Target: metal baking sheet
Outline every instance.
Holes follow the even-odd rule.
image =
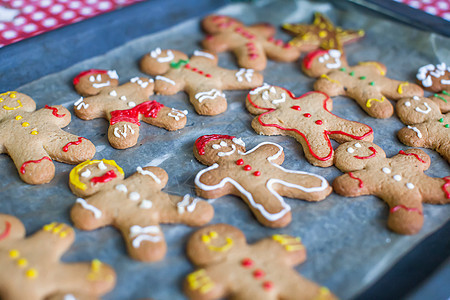
[[[420,233],[414,236],[401,236],[389,231],[386,226],[388,209],[384,202],[373,196],[346,198],[333,193],[324,201],[315,204],[287,198],[287,202],[292,208],[293,221],[288,227],[274,230],[261,226],[239,198],[228,196],[213,201],[215,216],[212,223],[224,222],[239,227],[251,243],[275,233],[282,233],[301,236],[308,251],[308,260],[296,268],[302,275],[325,286],[344,299],[353,297],[377,279],[415,245],[449,220],[450,206],[424,205],[425,223]],[[74,116],[66,131],[87,137],[97,146],[96,159],[114,159],[129,176],[139,166],[153,165],[164,168],[169,173],[169,182],[164,191],[180,195],[194,192],[194,175],[205,167],[194,159],[192,152],[193,142],[201,135],[214,133],[235,135],[243,138],[249,149],[266,140],[283,145],[286,154],[285,167],[316,173],[326,177],[330,183],[341,174],[335,167],[321,168],[312,166],[305,159],[300,145],[291,138],[278,136],[270,137],[256,135],[250,125],[253,117],[245,109],[244,102],[247,91],[227,91],[228,109],[225,113],[212,117],[197,115],[183,92],[173,96],[154,96],[150,97],[170,106],[189,111],[187,126],[182,130],[171,132],[145,124],[141,126],[140,137],[137,146],[126,150],[114,150],[107,141],[107,122],[102,119],[83,121]],[[362,41],[345,47],[350,65],[365,60],[377,60],[387,65],[389,78],[413,81],[416,70],[423,65],[442,61],[450,63],[450,39],[351,11],[336,10],[330,3],[284,0],[259,2],[255,4],[231,4],[216,12],[238,18],[249,24],[256,22],[269,22],[276,25],[286,22],[311,22],[314,11],[320,11],[330,17],[336,24],[345,28],[362,28],[368,33]],[[162,225],[169,251],[162,262],[144,263],[129,259],[120,233],[111,227],[90,232],[76,231],[78,239],[62,259],[66,261],[85,261],[98,258],[114,267],[118,275],[117,287],[104,299],[134,299],[148,297],[155,299],[184,299],[181,287],[183,277],[194,269],[184,254],[186,241],[195,228],[179,225]],[[138,61],[142,55],[157,47],[179,49],[190,55],[198,46],[204,36],[199,27],[199,19],[192,19],[164,31],[134,40],[103,55],[79,63],[58,73],[47,76],[23,86],[17,90],[34,97],[39,109],[46,104],[61,104],[73,111],[72,105],[78,98],[71,84],[72,78],[82,70],[93,68],[117,70],[122,83],[141,73],[138,68]],[[56,163],[56,176],[51,183],[38,186],[25,185],[19,178],[12,162],[6,155],[0,155],[0,212],[16,215],[25,223],[28,233],[32,233],[48,222],[54,221],[70,223],[69,211],[76,198],[68,189],[68,174],[73,166]],[[376,141],[390,157],[406,147],[396,139],[396,132],[404,126],[395,116],[385,120],[374,119],[365,114],[354,101],[344,97],[335,97],[333,112],[339,116],[365,123],[373,127]],[[264,73],[265,82],[287,88],[299,95],[312,89],[314,80],[304,76],[300,70],[300,63],[277,63],[270,61]],[[436,178],[450,175],[449,165],[436,152],[425,149],[432,159],[432,165],[425,173]],[[228,53],[219,54],[219,66],[236,69],[234,57]],[[288,36],[280,32],[277,37],[289,40]]]

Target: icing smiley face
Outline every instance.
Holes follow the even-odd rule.
[[[234,241],[231,237],[226,236],[224,239],[225,240],[223,244],[218,244],[218,241],[222,242],[223,238],[220,238],[218,233],[215,231],[210,231],[210,232],[203,234],[201,238],[203,243],[207,246],[210,251],[219,252],[226,252],[230,250],[233,247]]]
[[[280,104],[286,102],[287,96],[286,91],[283,89],[264,83],[263,85],[257,88],[256,88],[249,92],[250,95],[257,95],[259,94],[263,100],[267,102],[267,106],[270,107],[276,107]]]
[[[74,78],[73,83],[75,88],[77,92],[83,96],[89,96],[98,94],[103,88],[118,86],[118,73],[114,70],[101,70],[91,69],[80,73]]]
[[[197,139],[194,146],[196,150],[195,153],[197,158],[202,162],[209,163],[213,163],[223,159],[227,160],[234,159],[236,156],[245,152],[245,144],[241,138],[237,138],[233,136],[223,135],[206,135]]]
[[[422,123],[426,121],[431,120],[438,119],[441,114],[439,107],[435,102],[428,98],[416,96],[405,98],[399,101],[396,106],[398,114],[403,123],[408,124],[413,124]]]
[[[380,147],[373,143],[364,141],[358,141],[356,142],[348,142],[340,145],[336,150],[336,158],[335,165],[340,169],[346,172],[351,169],[352,170],[356,170],[363,169],[367,165],[379,160],[385,157],[385,153]]]
[[[31,98],[24,94],[13,91],[8,91],[0,94],[0,117],[5,114],[13,113],[19,111],[33,111],[36,107],[34,102]]]
[[[342,67],[346,67],[347,65],[345,58],[340,51],[335,49],[325,50],[319,50],[313,51],[307,54],[303,60],[302,67],[303,71],[310,77],[319,77],[320,75],[328,73],[333,70],[338,69]]]

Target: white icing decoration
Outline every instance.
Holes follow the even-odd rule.
[[[406,183],[406,187],[409,189],[413,189],[415,187],[413,183],[408,183],[410,182]]]
[[[355,143],[354,146],[358,148],[361,148],[362,147],[360,143]]]
[[[85,200],[81,198],[77,198],[76,201],[76,203],[78,203],[85,209],[91,211],[94,215],[95,218],[98,219],[102,216],[102,212],[97,208],[94,206],[87,203],[86,200]]]
[[[201,103],[206,99],[214,99],[219,96],[225,98],[225,94],[222,92],[216,89],[212,89],[212,90],[204,92],[200,92],[196,94],[195,95],[194,97]]]
[[[347,147],[347,152],[352,153],[354,153],[355,149],[354,151],[354,148],[350,147],[348,149]]]
[[[318,60],[320,63],[324,63],[325,61],[324,57],[319,57]]]
[[[413,96],[413,99],[417,101],[420,101],[420,97],[416,96]]]
[[[81,173],[81,176],[87,178],[91,176],[91,171],[88,169],[85,170],[85,171]]]
[[[147,241],[155,243],[161,241],[161,237],[159,236],[160,230],[157,226],[153,226],[141,227],[137,225],[135,225],[130,228],[130,237],[134,239],[132,243],[133,247],[136,248],[140,247],[141,242],[143,241]]]
[[[233,138],[232,141],[233,142],[238,145],[245,147],[245,145],[244,141],[240,138]]]
[[[195,56],[202,56],[207,58],[213,60],[215,59],[214,55],[213,55],[209,53],[197,50],[195,50],[193,54]]]
[[[129,103],[128,101],[128,106],[131,107],[135,107],[136,105],[136,103],[132,101],[130,101]]]
[[[101,81],[102,79],[102,78],[101,74],[98,74],[96,79],[98,80],[96,81]]]
[[[128,196],[131,201],[138,201],[140,198],[140,194],[137,192],[131,192]]]
[[[232,148],[233,149],[227,152],[219,152],[217,155],[220,157],[232,155],[235,152],[236,148],[234,144],[231,145]]]
[[[269,95],[268,91],[264,91],[262,94],[262,99],[265,100],[269,100]]]
[[[225,141],[221,141],[220,144],[220,146],[225,147],[227,146],[227,143]]]
[[[188,194],[186,194],[181,201],[177,203],[177,209],[179,214],[183,214],[185,211],[186,210],[189,212],[193,212],[195,209],[196,205],[199,201],[199,199],[195,198],[193,200],[191,204],[190,201],[190,195]]]
[[[436,68],[442,71],[445,71],[446,69],[446,64],[445,62],[441,62],[441,63],[436,65]]]
[[[284,93],[282,93],[280,98],[276,99],[274,99],[272,100],[272,104],[277,104],[282,103],[286,101],[286,94]]]
[[[97,167],[101,170],[106,170],[107,168],[103,161],[100,161],[97,166],[99,166]]]
[[[428,87],[432,86],[432,81],[431,76],[428,75],[425,79],[426,80],[422,80],[422,84],[424,87]]]
[[[156,183],[160,184],[161,182],[161,181],[155,174],[150,171],[146,170],[143,170],[141,166],[137,167],[136,171],[142,175],[147,175],[153,178]]]
[[[173,52],[170,50],[169,50],[166,52],[167,56],[163,57],[158,57],[157,60],[159,63],[163,63],[172,61],[174,58]]]
[[[410,107],[411,106],[411,102],[409,101],[407,101],[403,104],[407,107]]]
[[[63,299],[64,300],[77,300],[74,295],[70,294],[66,294]]]
[[[110,86],[110,81],[108,81],[104,83],[94,83],[91,85],[95,88],[100,88]]]
[[[217,149],[216,150],[221,148],[221,146],[217,144],[213,144],[212,147],[213,149]]]
[[[116,97],[117,96],[117,92],[114,90],[113,90],[108,94],[111,96]]]
[[[135,77],[130,79],[130,82],[135,83],[136,83],[142,88],[146,88],[148,86],[149,82],[153,82],[153,80],[146,82],[142,81],[139,77]]]
[[[122,97],[121,95],[119,99],[123,101],[126,101],[127,99],[125,95],[122,95]]]
[[[270,213],[260,204],[255,202],[251,193],[246,190],[236,181],[228,177],[222,179],[220,183],[212,186],[201,183],[200,179],[203,174],[214,169],[216,169],[220,166],[216,163],[198,173],[195,178],[195,185],[202,190],[209,191],[224,187],[226,183],[230,183],[238,189],[247,199],[251,205],[261,212],[261,213],[268,221],[275,221],[281,218],[292,209],[290,207],[287,203],[285,203],[282,197],[271,188],[274,183],[280,184],[299,189],[305,192],[310,192],[323,191],[329,186],[327,181],[321,176],[301,171],[296,171],[288,170],[272,162],[272,160],[277,159],[282,154],[283,148],[276,144],[268,142],[263,142],[252,149],[244,153],[240,151],[237,152],[242,155],[247,155],[264,145],[274,145],[280,150],[275,154],[266,159],[274,166],[285,172],[299,174],[305,174],[313,176],[321,180],[321,187],[316,187],[306,188],[302,186],[293,184],[277,179],[270,179],[266,185],[269,190],[280,202],[283,208],[279,213]]]
[[[382,170],[385,174],[390,174],[391,173],[391,169],[387,167],[383,167]]]
[[[155,79],[157,80],[164,81],[170,84],[175,85],[177,84],[172,80],[166,77],[158,75]]]
[[[249,94],[254,95],[258,94],[260,91],[265,90],[271,88],[271,86],[269,84],[265,83],[263,83],[263,85],[254,89],[249,92]]]
[[[118,184],[120,185],[116,185],[115,189],[122,192],[127,193],[127,191],[128,191],[126,186],[123,184]]]
[[[341,53],[339,50],[333,49],[331,49],[327,52],[329,53],[331,57],[335,59],[335,63],[327,63],[326,66],[329,69],[335,69],[341,67],[341,63],[340,56],[341,58]]]
[[[450,85],[450,80],[446,80],[442,79],[441,82],[441,84],[448,85]]]
[[[408,125],[407,127],[412,130],[416,132],[418,138],[422,138],[422,134],[420,130],[416,127],[415,127]]]
[[[150,54],[150,56],[154,58],[158,57],[161,53],[161,48],[157,47],[159,48],[155,48],[157,49],[151,51]]]
[[[108,70],[107,72],[108,76],[112,79],[119,79],[119,77],[116,71],[117,70]]]
[[[253,69],[246,69],[242,68],[237,72],[235,74],[238,82],[242,82],[243,81],[243,77],[241,76],[244,76],[247,81],[250,82],[251,82],[254,71]]]
[[[172,117],[177,121],[178,121],[182,118],[186,117],[186,116],[188,113],[187,109],[182,111],[172,108],[171,112],[168,113],[168,116]]]
[[[95,82],[95,78],[92,74],[89,78],[90,83],[91,82]]]
[[[393,178],[395,181],[400,181],[402,179],[401,175],[394,175]]]
[[[274,86],[271,86],[269,90],[270,92],[276,94],[276,90]]]
[[[428,104],[428,103],[425,102],[423,103],[426,108],[426,110],[421,109],[420,107],[416,107],[415,109],[416,111],[424,114],[428,114],[431,110],[431,108]]]
[[[83,97],[79,97],[81,98],[75,102],[74,105],[75,107],[76,105],[77,110],[80,110],[82,108],[87,109],[89,106],[89,104],[84,103],[84,99]]]
[[[139,207],[143,209],[150,209],[153,205],[152,201],[148,200],[145,200],[145,199],[140,203]]]
[[[115,127],[114,130],[114,135],[119,138],[120,138],[120,133],[125,139],[127,136],[127,129],[129,130],[131,134],[133,134],[135,133],[132,127],[128,124],[124,124],[124,126],[123,130],[120,130],[119,127]]]

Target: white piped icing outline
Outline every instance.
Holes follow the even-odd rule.
[[[102,216],[102,212],[96,207],[92,205],[87,203],[87,201],[82,198],[77,198],[76,201],[76,203],[78,203],[85,209],[91,211],[94,215],[95,218],[98,219]]]
[[[152,172],[147,170],[143,170],[143,168],[139,166],[136,169],[136,171],[142,175],[147,175],[153,178],[156,183],[160,184],[161,182],[161,180]]]
[[[415,109],[415,111],[425,114],[429,114],[427,113],[431,112],[432,109],[431,108],[428,104],[428,103],[425,102],[423,103],[426,108],[426,110],[424,110],[417,106]]]

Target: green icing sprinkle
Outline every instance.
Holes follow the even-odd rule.
[[[442,91],[443,94],[449,96],[450,96],[450,94],[446,91]]]
[[[338,70],[342,71],[346,71],[346,68],[341,68]]]
[[[182,66],[186,65],[189,61],[188,59],[186,60],[181,59],[177,62],[172,61],[170,64],[170,67],[176,69],[180,68]]]
[[[372,86],[376,85],[375,84],[374,80],[373,82],[372,80],[369,84]]]
[[[450,127],[449,124],[445,124],[444,126],[445,128],[449,128]]]
[[[443,118],[440,118],[438,121],[442,123],[444,120]]]
[[[446,99],[439,95],[438,94],[434,94],[434,98],[435,97],[445,102],[446,103],[448,103]],[[444,90],[443,92],[445,92]]]
[[[362,80],[366,79],[366,76],[363,76],[359,77],[360,80]]]
[[[350,76],[354,76],[354,72],[353,71],[349,73]]]

